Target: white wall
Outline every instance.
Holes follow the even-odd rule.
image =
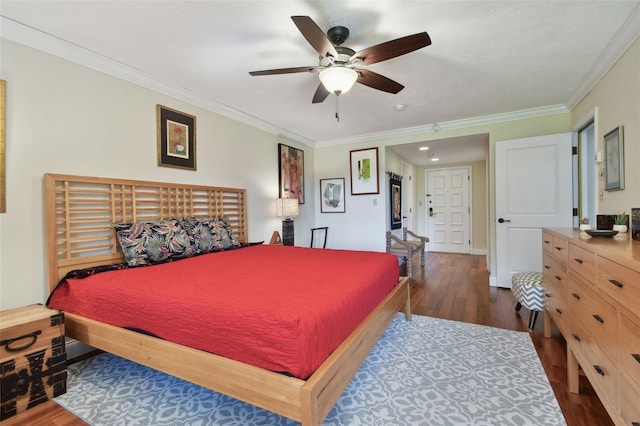
[[[312,149],[143,88],[7,40],[0,39],[0,78],[7,80],[7,212],[0,215],[0,310],[46,301],[42,176],[46,172],[248,188],[248,228],[250,241],[268,240],[274,230],[281,230],[281,221],[274,216],[278,187],[277,144],[281,142],[305,150],[306,199],[314,200],[314,157]],[[197,172],[157,166],[156,104],[161,104],[196,116]],[[300,216],[296,221],[296,244],[307,245],[309,237],[307,230],[313,222],[314,203],[308,203],[300,207]]]

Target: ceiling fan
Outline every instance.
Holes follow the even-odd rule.
[[[395,94],[399,92],[404,88],[402,84],[374,72],[361,67],[394,58],[430,45],[431,41],[429,35],[425,32],[415,34],[396,39],[367,48],[357,52],[347,47],[341,46],[350,34],[348,28],[341,26],[333,27],[327,31],[327,36],[309,16],[292,16],[291,18],[305,38],[320,56],[319,65],[256,71],[251,71],[249,75],[256,76],[319,71],[320,83],[313,97],[312,103],[322,103],[331,92],[337,95],[347,92],[356,82],[375,89]]]

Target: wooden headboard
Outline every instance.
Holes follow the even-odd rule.
[[[45,204],[44,208],[47,258],[47,280],[50,293],[67,271],[101,265],[120,263],[124,261],[113,227],[114,223],[149,221],[185,217],[228,216],[235,237],[241,242],[248,242],[246,190],[242,189],[119,179],[50,174],[44,174]]]

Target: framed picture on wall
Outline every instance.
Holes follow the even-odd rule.
[[[158,166],[196,170],[196,117],[161,105],[157,105],[157,124],[158,152],[157,154]]]
[[[365,149],[355,150],[350,151],[351,195],[375,194],[379,193],[378,153],[378,147]]]
[[[345,202],[345,178],[334,178],[330,179],[320,179],[320,193],[321,213],[343,213],[346,211]]]
[[[623,132],[623,126],[619,126],[604,136],[605,164],[605,190],[610,191],[624,189],[624,155]]]
[[[279,164],[279,198],[297,198],[300,205],[305,203],[304,178],[304,151],[281,143],[278,144]]]
[[[391,229],[397,229],[401,228],[402,224],[402,208],[401,204],[402,196],[401,181],[399,177],[392,176],[390,179],[390,204],[390,225]]]

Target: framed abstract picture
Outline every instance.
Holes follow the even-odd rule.
[[[365,149],[355,150],[350,151],[351,195],[375,194],[379,193],[378,153],[378,147]]]
[[[390,181],[390,229],[397,229],[401,228],[402,224],[402,208],[401,204],[402,196],[401,180],[397,176],[395,177],[391,176]]]
[[[610,191],[624,189],[624,154],[623,131],[623,126],[619,126],[604,136],[605,166],[605,190]]]
[[[346,213],[345,202],[345,178],[333,178],[331,179],[320,179],[320,195],[321,213]]]
[[[157,154],[158,166],[196,170],[196,117],[161,105],[157,105],[157,136],[158,150]]]
[[[281,143],[278,144],[279,166],[279,198],[297,198],[300,205],[305,203],[304,178],[304,151]]]

